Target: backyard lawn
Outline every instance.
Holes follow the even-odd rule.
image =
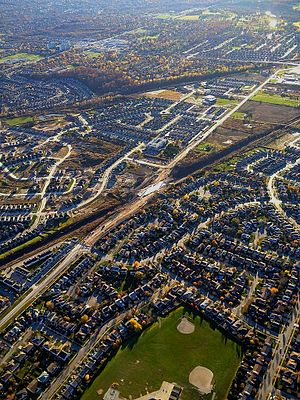
[[[240,348],[237,344],[226,338],[217,330],[212,329],[209,324],[198,316],[194,317],[195,330],[193,334],[185,335],[176,330],[181,316],[186,312],[183,308],[179,308],[167,317],[156,323],[142,333],[142,335],[130,341],[122,347],[82,396],[81,400],[101,399],[112,383],[118,383],[121,396],[134,398],[146,393],[146,389],[151,392],[159,389],[163,381],[175,382],[184,388],[182,395],[182,400],[199,400],[199,394],[189,383],[189,373],[197,366],[203,366],[212,370],[214,374],[216,395],[215,400],[225,399],[229,388],[241,361]],[[98,391],[104,394],[99,397]]]

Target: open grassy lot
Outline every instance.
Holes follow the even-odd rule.
[[[298,21],[292,24],[297,28],[297,31],[300,31],[300,21]]]
[[[161,13],[161,14],[156,15],[156,18],[161,19],[174,19],[176,16],[176,14],[165,13]]]
[[[98,57],[102,55],[103,54],[99,52],[87,51],[84,53],[89,57],[94,58]]]
[[[11,249],[4,253],[0,254],[0,260],[6,257],[11,254],[15,253],[15,252],[24,248],[30,245],[38,242],[42,240],[42,238],[39,234],[39,236],[37,236],[24,243],[23,243],[18,246]]]
[[[195,332],[189,335],[180,334],[177,329],[180,317],[186,312],[182,307],[160,321],[154,324],[139,336],[132,340],[128,344],[123,346],[82,396],[80,400],[92,400],[100,398],[96,392],[103,389],[103,395],[113,382],[117,382],[122,396],[135,398],[142,394],[146,394],[146,387],[149,392],[159,389],[163,380],[174,382],[184,387],[182,400],[199,400],[199,394],[189,383],[189,373],[198,365],[204,366],[212,370],[215,377],[217,394],[215,400],[225,399],[228,390],[241,360],[240,355],[240,347],[235,343],[225,338],[218,330],[213,330],[208,323],[198,316],[194,317]]]
[[[215,145],[214,145],[208,142],[201,142],[197,147],[196,145],[195,151],[200,152],[204,152],[208,153],[212,151],[217,147],[220,147]]]
[[[33,122],[34,121],[33,117],[29,117],[31,116],[27,117],[18,117],[4,120],[10,126],[20,125]]]
[[[149,36],[144,36],[140,39],[143,40],[157,40],[159,37],[159,35],[147,35]]]
[[[275,94],[269,94],[262,91],[261,91],[251,98],[252,101],[263,102],[278,105],[284,105],[293,107],[297,107],[300,103],[300,100],[294,99],[288,98],[290,97],[285,97]]]
[[[178,19],[182,20],[191,21],[199,20],[199,15],[182,15],[184,16],[180,16]]]
[[[232,118],[236,119],[240,119],[243,120],[245,118],[246,114],[247,113],[240,112],[236,112],[232,114]]]
[[[18,54],[11,55],[6,57],[0,58],[0,63],[3,63],[12,60],[24,59],[28,61],[36,61],[41,59],[43,57],[41,57],[37,55],[25,53],[16,53]]]
[[[232,105],[232,106],[237,104],[238,102],[237,100],[233,99],[217,98],[217,100],[216,105],[221,106],[227,106],[225,105],[229,106]]]

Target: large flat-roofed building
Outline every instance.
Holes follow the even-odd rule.
[[[212,95],[209,95],[205,96],[202,102],[205,105],[214,105],[216,102],[216,97]]]

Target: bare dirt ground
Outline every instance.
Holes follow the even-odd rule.
[[[68,122],[62,119],[58,119],[50,122],[49,121],[41,122],[37,123],[35,126],[36,129],[48,132],[50,132],[57,129],[64,129],[68,124]]]
[[[282,105],[277,105],[265,103],[261,103],[253,101],[249,101],[238,111],[245,113],[252,113],[252,119],[256,121],[260,121],[266,123],[271,123],[275,124],[282,123],[286,123],[299,115],[299,110],[295,107],[286,106]]]
[[[180,333],[185,334],[191,334],[195,331],[195,327],[193,323],[186,318],[184,316],[184,319],[183,317],[177,327],[177,329]]]
[[[213,379],[213,372],[207,368],[200,366],[198,366],[192,370],[189,376],[189,382],[193,385],[198,389],[200,393],[204,394],[208,394],[212,391],[213,387],[212,383]]]
[[[244,122],[243,120],[237,120],[230,118],[220,127],[211,135],[209,139],[211,143],[214,143],[225,146],[224,145],[227,140],[231,140],[233,144],[234,143],[248,136],[270,128],[273,125],[263,122],[251,121],[251,123]]]
[[[282,135],[276,139],[272,141],[269,142],[271,143],[266,143],[266,146],[270,148],[278,150],[282,150],[285,149],[286,145],[294,139],[295,139],[295,137],[294,135],[290,133],[287,133]]]
[[[144,96],[154,98],[160,98],[168,100],[177,101],[182,97],[182,93],[178,92],[174,90],[157,90],[159,91],[148,92],[144,94]]]

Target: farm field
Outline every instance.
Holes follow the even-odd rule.
[[[155,323],[138,337],[129,341],[126,345],[122,347],[83,395],[81,400],[88,400],[100,398],[97,394],[98,391],[105,393],[112,383],[118,382],[121,396],[135,398],[146,393],[146,387],[149,392],[159,389],[163,381],[175,382],[184,388],[182,396],[182,400],[199,400],[199,394],[189,383],[189,373],[197,366],[205,366],[213,371],[215,379],[216,400],[224,400],[228,390],[241,360],[240,347],[235,343],[227,339],[217,330],[213,330],[208,323],[197,316],[191,316],[195,325],[194,333],[187,335],[177,332],[177,326],[181,318],[185,313],[184,308],[179,308],[168,316]]]

